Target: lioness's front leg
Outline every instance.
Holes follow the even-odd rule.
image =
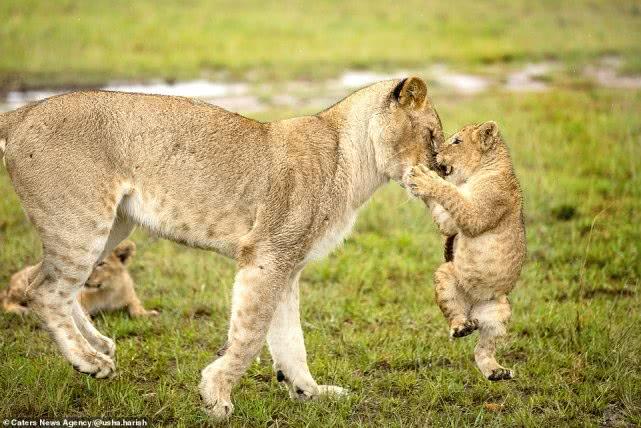
[[[267,332],[278,298],[288,283],[290,274],[271,270],[269,265],[256,263],[240,269],[236,275],[233,291],[231,316],[226,349],[223,355],[203,370],[199,389],[207,411],[212,417],[219,420],[229,417],[233,410],[230,394],[233,387],[252,362],[263,346]]]
[[[307,357],[300,320],[299,303],[299,284],[300,270],[292,276],[289,286],[283,291],[269,328],[267,339],[278,381],[286,383],[291,398],[295,399],[304,400],[325,394],[344,394],[348,391],[340,387],[329,385],[317,385],[310,372],[307,363]]]

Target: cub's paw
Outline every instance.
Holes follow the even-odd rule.
[[[471,320],[467,320],[462,324],[453,327],[450,331],[450,338],[460,338],[468,335],[477,330],[479,326],[477,321],[479,320],[473,319]]]
[[[159,315],[160,314],[158,311],[154,310],[141,310],[143,311],[131,313],[133,314],[130,315],[135,318],[142,317],[155,317]]]
[[[512,370],[505,368],[500,368],[494,369],[487,378],[491,381],[494,381],[509,380],[514,378],[514,373]]]
[[[406,185],[407,187],[413,195],[418,197],[427,195],[430,189],[442,181],[441,177],[436,172],[431,170],[426,165],[418,165],[412,168],[406,180]]]

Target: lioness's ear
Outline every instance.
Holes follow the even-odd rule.
[[[136,246],[134,242],[127,240],[119,244],[114,250],[114,255],[122,262],[120,263],[126,264],[129,260],[135,253]]]
[[[483,152],[490,150],[495,144],[499,133],[499,129],[497,123],[493,121],[489,121],[479,125],[476,131],[480,143],[480,147]]]
[[[393,95],[395,99],[401,106],[409,108],[418,109],[424,106],[427,96],[427,87],[425,82],[421,79],[417,77],[411,77],[402,80],[398,83],[393,92]]]

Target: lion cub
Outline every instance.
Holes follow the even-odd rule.
[[[82,307],[90,316],[102,311],[114,311],[126,307],[131,317],[158,315],[157,311],[148,311],[143,306],[135,293],[133,281],[126,267],[135,252],[135,244],[131,241],[125,241],[114,249],[114,251],[95,267],[92,273],[80,291],[79,298]],[[29,275],[34,266],[29,266],[14,274],[11,279],[8,288],[0,293],[0,305],[5,311],[20,314],[25,314],[29,312],[25,295],[25,289],[27,288]]]
[[[439,228],[453,245],[453,258],[440,266],[435,274],[436,300],[449,323],[451,337],[464,337],[479,328],[480,336],[475,351],[475,362],[485,377],[493,381],[513,378],[513,371],[500,366],[494,357],[497,338],[504,335],[511,311],[507,295],[515,285],[526,257],[526,245],[521,190],[514,172],[508,149],[495,122],[487,122],[480,125],[468,125],[437,149],[437,161],[445,172],[445,179],[422,165],[413,169],[408,178],[408,186],[414,194],[423,198],[430,208]]]

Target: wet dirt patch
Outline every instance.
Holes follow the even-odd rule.
[[[379,81],[416,75],[425,77],[430,85],[443,92],[454,94],[473,95],[495,89],[513,92],[543,92],[554,86],[548,77],[561,69],[561,63],[549,62],[528,63],[517,69],[487,67],[477,73],[468,73],[453,69],[446,64],[438,64],[422,69],[381,72],[369,70],[346,70],[343,74],[331,79],[315,81],[307,80],[297,80],[282,82],[234,82],[203,80],[172,82],[157,80],[139,83],[115,82],[97,89],[150,94],[182,96],[196,98],[235,112],[252,113],[278,108],[313,110],[331,105],[355,90]],[[604,87],[633,89],[641,88],[641,76],[628,76],[620,75],[621,62],[618,58],[606,57],[578,71],[581,76],[596,85]],[[70,91],[67,89],[44,89],[40,90],[12,91],[7,93],[4,100],[0,100],[0,111],[14,109],[25,104]]]

